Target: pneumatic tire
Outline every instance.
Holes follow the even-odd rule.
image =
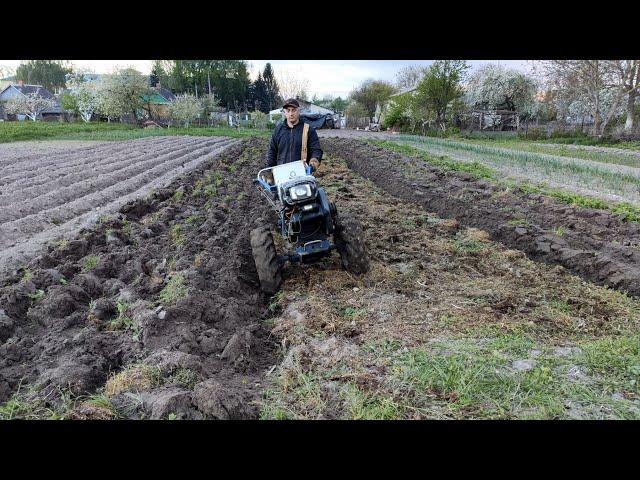
[[[355,217],[348,213],[344,213],[336,215],[336,227],[334,235],[334,239],[336,247],[341,257],[342,265],[349,273],[356,274],[361,274],[366,273],[369,269],[369,259],[365,244],[363,230],[361,224]]]
[[[250,240],[254,259],[262,291],[270,295],[275,294],[279,287],[282,281],[281,267],[279,263],[274,241],[273,236],[269,228],[265,226],[261,226],[250,231]]]

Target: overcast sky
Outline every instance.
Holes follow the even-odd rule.
[[[277,78],[280,73],[287,73],[302,78],[306,78],[309,82],[309,94],[312,98],[314,94],[320,97],[327,95],[340,96],[344,98],[358,85],[364,80],[371,79],[394,81],[397,72],[405,66],[414,64],[419,65],[429,65],[433,60],[282,60],[248,60],[252,80],[256,78],[267,62],[271,63]],[[145,74],[150,73],[153,60],[73,60],[72,63],[78,68],[86,69],[98,73],[111,73],[115,68],[132,66]],[[507,67],[514,68],[525,71],[529,71],[531,62],[524,60],[473,60],[469,62],[473,70],[486,63],[499,63]],[[0,66],[9,66],[16,68],[21,60],[0,60]]]

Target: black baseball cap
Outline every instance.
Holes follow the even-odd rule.
[[[285,101],[282,107],[283,108],[285,108],[289,106],[293,106],[297,108],[301,107],[300,106],[299,102],[295,99],[294,98],[290,98]]]

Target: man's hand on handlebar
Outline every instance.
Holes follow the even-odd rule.
[[[306,162],[305,162],[306,164],[311,166],[312,168],[312,172],[317,171],[320,164],[320,162],[315,158],[311,158],[308,163]]]

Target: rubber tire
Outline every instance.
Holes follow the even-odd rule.
[[[265,226],[261,226],[250,231],[250,239],[253,256],[261,286],[262,291],[270,295],[272,295],[276,293],[282,281],[282,275],[272,234],[269,228]]]
[[[341,257],[342,265],[349,273],[356,274],[361,274],[366,273],[369,269],[369,259],[364,240],[364,235],[361,224],[355,217],[348,213],[343,213],[336,216],[336,227],[334,235],[334,241],[337,249]]]

